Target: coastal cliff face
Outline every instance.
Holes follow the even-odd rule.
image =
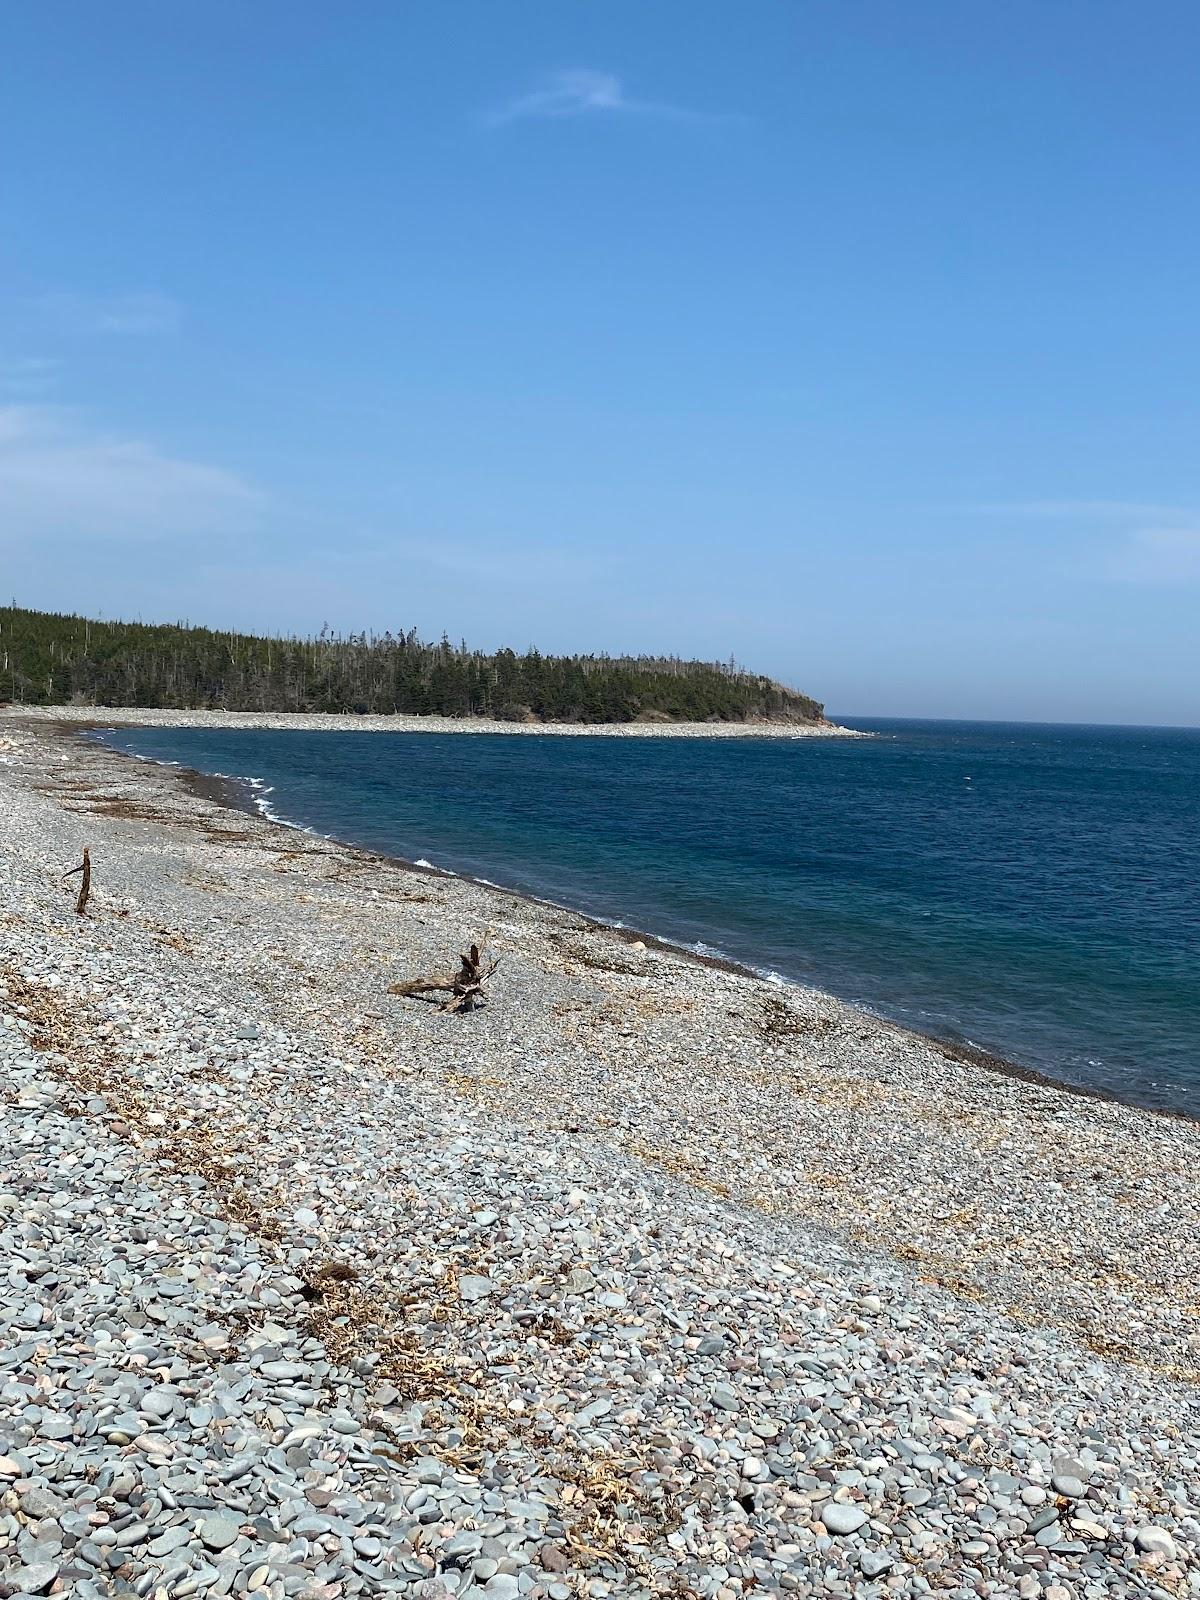
[[[0,721],[0,1241],[8,1269],[0,1291],[4,1583],[22,1593],[235,1592],[493,1597],[834,1595],[1196,1593],[1200,1348],[1196,1323],[1198,1126],[983,1070],[810,990],[769,985],[484,886],[410,869],[221,807],[167,773],[10,714]],[[499,959],[485,1009],[460,1018],[387,992],[394,981],[431,971],[484,928]],[[94,873],[86,917],[61,876],[87,845]]]

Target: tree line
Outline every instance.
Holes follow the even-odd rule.
[[[741,721],[758,719],[808,721],[820,719],[824,709],[816,700],[733,663],[708,663],[667,657],[547,656],[532,648],[519,655],[507,648],[489,654],[443,640],[433,644],[410,632],[333,634],[327,627],[316,637],[266,637],[176,624],[106,621],[12,607],[0,608],[0,702],[283,712],[417,713],[533,721],[616,722],[636,720]]]

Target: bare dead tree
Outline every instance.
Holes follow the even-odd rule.
[[[461,1013],[468,1012],[485,1003],[484,987],[495,971],[499,963],[498,957],[485,966],[479,945],[472,944],[468,953],[461,954],[459,970],[442,975],[432,975],[391,985],[388,992],[427,1000],[438,1004],[440,1010]],[[448,997],[438,1002],[435,997],[443,994]]]
[[[85,915],[90,892],[91,878],[91,869],[89,847],[84,847],[81,865],[64,874],[64,880],[77,874],[82,874],[81,883],[75,907],[77,915]]]

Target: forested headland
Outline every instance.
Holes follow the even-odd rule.
[[[279,712],[409,713],[531,721],[624,722],[636,720],[813,722],[822,719],[823,706],[808,696],[738,666],[665,657],[547,656],[535,650],[482,652],[461,644],[423,642],[414,631],[336,635],[327,629],[312,638],[256,636],[177,624],[108,621],[8,607],[0,609],[0,702]]]

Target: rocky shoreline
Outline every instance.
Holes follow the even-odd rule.
[[[284,730],[624,737],[725,738],[867,738],[873,735],[826,721],[815,723],[766,721],[697,723],[660,721],[617,723],[518,722],[478,717],[457,718],[432,715],[363,715],[323,713],[280,713],[71,706],[10,708],[10,715],[51,723],[74,723],[92,727],[147,726],[280,729]]]
[[[474,883],[424,873],[220,807],[166,770],[130,761],[35,717],[0,720],[0,1249],[0,1591],[9,1594],[491,1597],[844,1595],[1075,1596],[1200,1594],[1200,1331],[1196,1124],[992,1073],[807,989],[778,987],[601,929],[586,919]],[[393,981],[435,968],[485,929],[500,961],[487,1010],[460,1018],[387,992]],[[78,919],[62,876],[89,844],[95,869],[91,915]]]

